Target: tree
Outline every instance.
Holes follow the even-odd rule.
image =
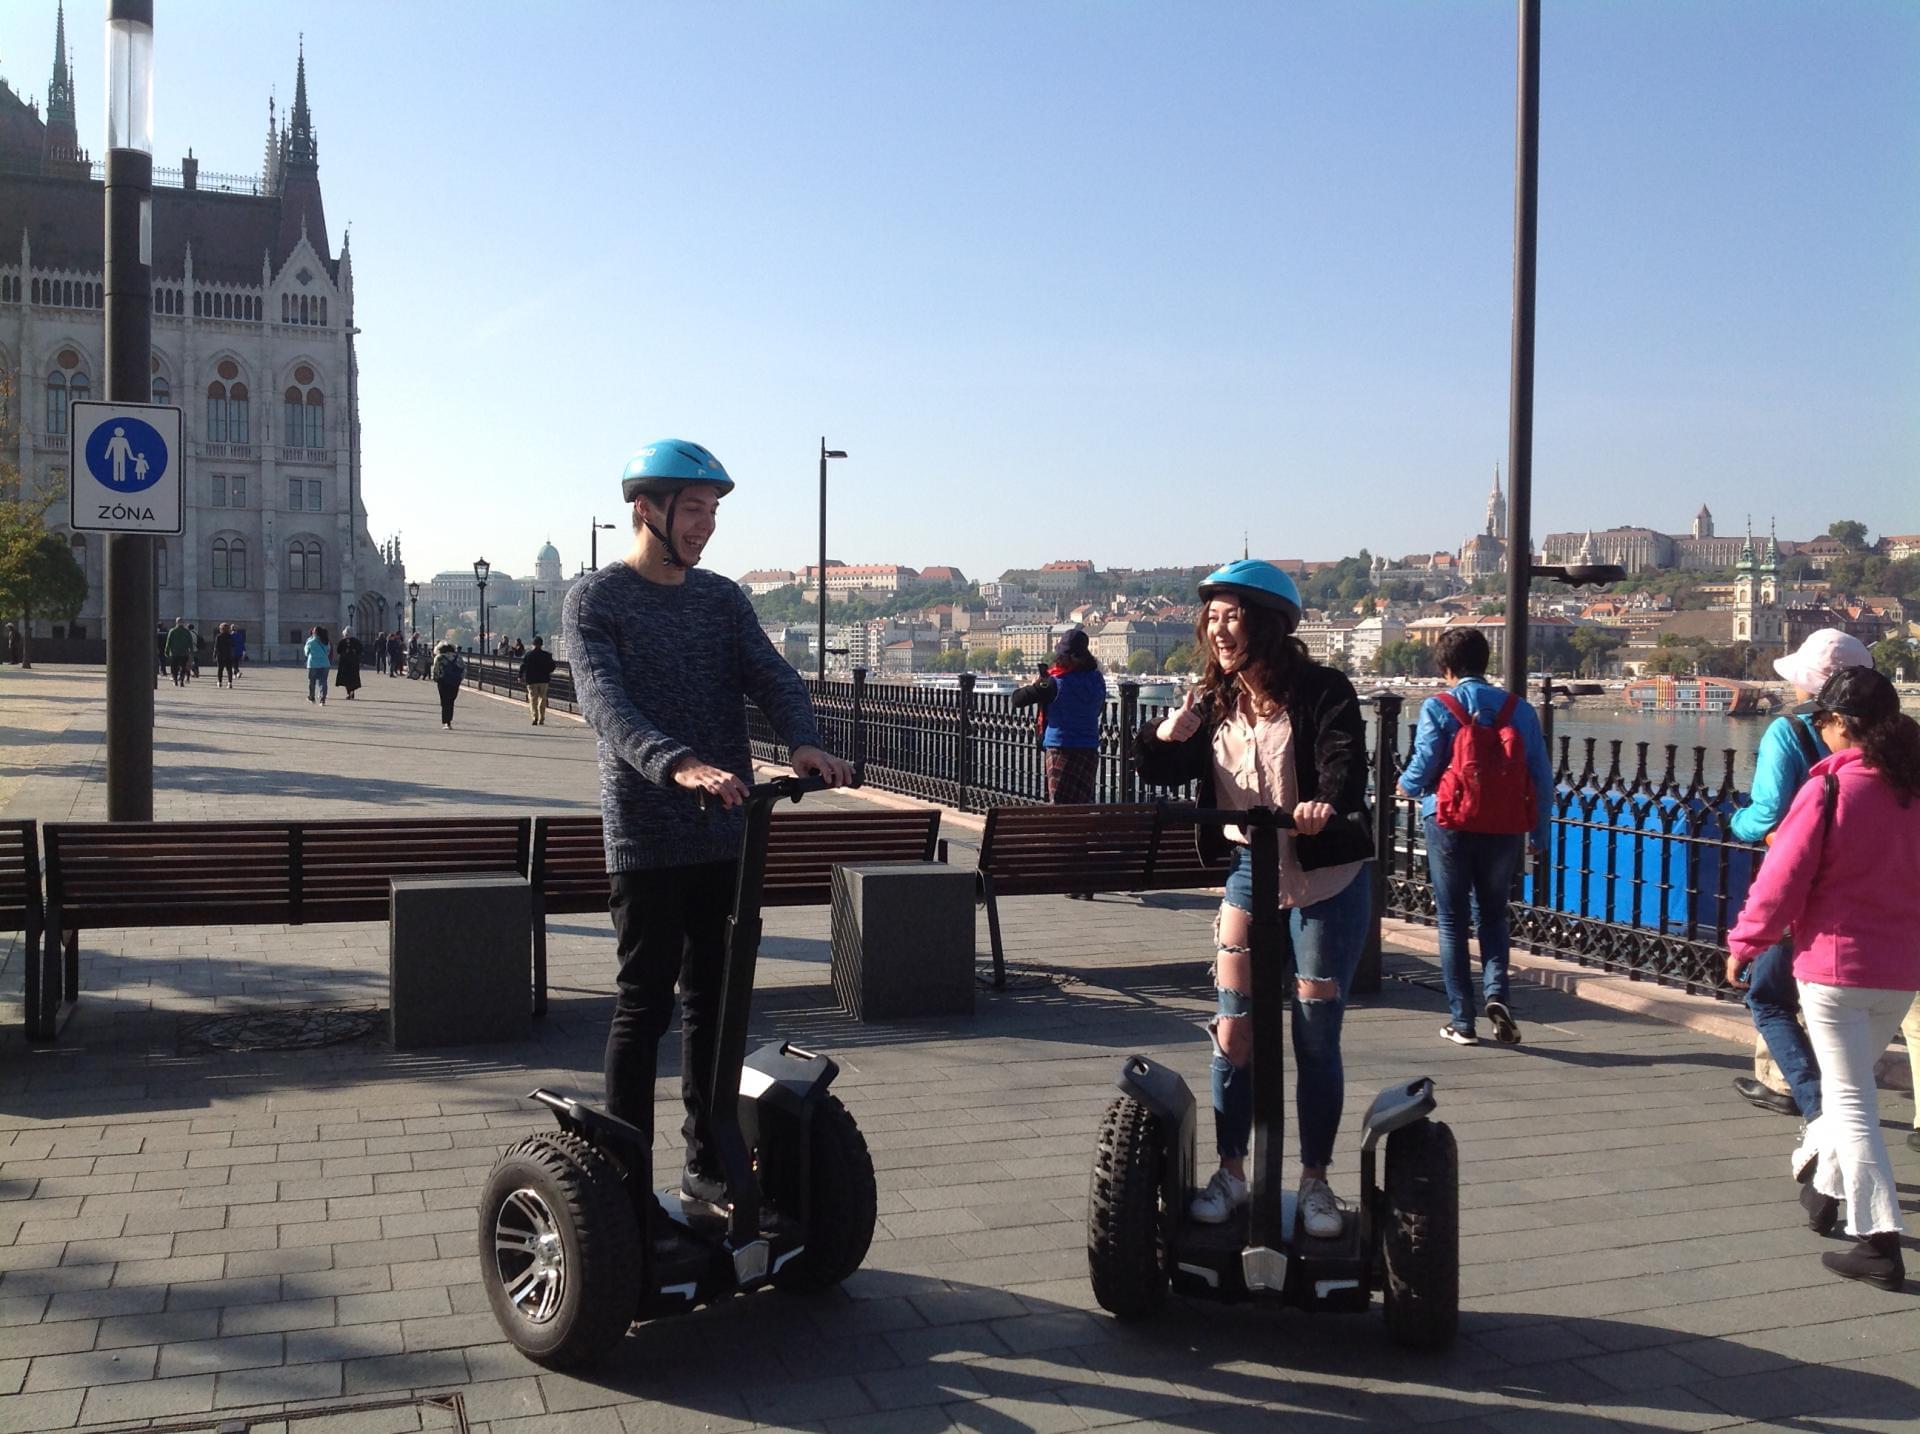
[[[1583,675],[1591,677],[1601,676],[1608,660],[1620,645],[1619,640],[1605,630],[1597,627],[1582,627],[1575,630],[1568,642],[1578,659],[1578,671]]]
[[[967,668],[971,670],[992,671],[998,666],[998,652],[995,648],[982,646],[969,649],[966,655]]]
[[[1137,649],[1128,656],[1126,665],[1129,672],[1135,675],[1141,675],[1151,673],[1157,669],[1154,655],[1149,649]]]
[[[995,662],[995,666],[998,670],[1006,672],[1016,672],[1021,670],[1024,660],[1022,655],[1018,650],[1002,648],[998,653]]]
[[[73,556],[68,539],[46,529],[45,516],[64,495],[63,487],[49,486],[31,497],[24,493],[17,469],[0,454],[0,612],[17,616],[22,643],[22,667],[31,667],[30,624],[38,616],[65,622],[77,614],[88,592],[84,571]],[[0,374],[0,417],[8,413],[11,389]]]
[[[1436,673],[1433,648],[1414,640],[1403,640],[1382,645],[1375,658],[1374,670],[1381,675],[1394,676],[1430,676]]]
[[[1867,546],[1868,529],[1865,524],[1855,520],[1840,520],[1831,524],[1828,530],[1828,535],[1852,551],[1860,551]]]
[[[1892,564],[1884,557],[1873,553],[1836,558],[1829,565],[1825,576],[1832,591],[1858,594],[1882,591],[1887,574]]]
[[[1345,649],[1334,649],[1324,661],[1324,665],[1344,674],[1352,676],[1352,665],[1348,654]]]
[[[1681,676],[1691,672],[1695,663],[1692,652],[1678,644],[1667,644],[1664,639],[1643,665],[1645,672],[1658,675]]]
[[[1870,650],[1876,668],[1888,677],[1898,681],[1912,680],[1920,671],[1920,643],[1897,637],[1889,637],[1873,645]]]
[[[1199,665],[1199,658],[1196,648],[1190,644],[1182,644],[1168,653],[1163,663],[1163,670],[1168,673],[1191,673],[1197,670]]]

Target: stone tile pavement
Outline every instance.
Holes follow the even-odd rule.
[[[555,922],[552,1012],[527,1045],[396,1053],[372,1039],[301,1053],[218,1053],[185,1038],[197,1018],[265,1005],[379,1006],[386,934],[375,925],[97,933],[84,940],[84,1001],[56,1047],[28,1048],[18,1038],[18,951],[0,971],[0,1432],[111,1426],[348,1402],[341,1429],[438,1428],[423,1412],[366,1409],[400,1394],[456,1391],[472,1426],[496,1431],[1242,1429],[1912,1429],[1920,1419],[1920,1284],[1897,1296],[1828,1279],[1783,1170],[1793,1125],[1740,1104],[1726,1089],[1744,1058],[1725,1042],[1537,988],[1521,995],[1526,1045],[1456,1050],[1434,1038],[1444,1008],[1426,959],[1396,951],[1383,995],[1357,1002],[1348,1023],[1348,1129],[1374,1089],[1415,1072],[1433,1073],[1463,1153],[1463,1337],[1449,1355],[1417,1358],[1392,1348],[1377,1317],[1328,1318],[1173,1301],[1157,1321],[1123,1327],[1093,1307],[1084,1271],[1084,1201],[1091,1136],[1121,1056],[1140,1049],[1169,1060],[1204,1090],[1208,900],[1182,894],[1006,902],[1010,956],[1050,979],[981,1000],[973,1020],[858,1026],[833,1007],[824,910],[770,912],[756,1026],[832,1052],[879,1171],[882,1224],[864,1270],[818,1301],[767,1294],[632,1332],[613,1360],[587,1378],[541,1372],[500,1340],[476,1280],[474,1192],[502,1144],[543,1123],[521,1098],[534,1083],[597,1090],[612,939],[592,917]],[[590,741],[574,724],[532,729],[512,706],[466,694],[455,734],[442,733],[426,686],[372,677],[361,702],[308,709],[293,673],[259,669],[235,691],[161,688],[159,814],[582,809],[594,799]],[[98,673],[0,669],[0,797],[5,815],[95,815],[100,807]],[[661,1102],[661,1162],[673,1161],[677,1117]],[[1895,1155],[1912,1209],[1920,1167],[1902,1145]],[[1350,1143],[1336,1162],[1335,1187],[1354,1178]],[[1889,1127],[1909,1121],[1904,1098],[1887,1098]]]

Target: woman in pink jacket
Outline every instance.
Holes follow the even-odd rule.
[[[1914,893],[1920,888],[1920,726],[1901,713],[1893,684],[1871,667],[1849,667],[1829,677],[1814,700],[1816,729],[1832,754],[1815,765],[1793,800],[1729,939],[1729,977],[1793,928],[1794,972],[1823,1083],[1823,1113],[1807,1126],[1793,1171],[1809,1185],[1802,1198],[1820,1228],[1822,1204],[1842,1206],[1856,1243],[1848,1252],[1822,1255],[1827,1269],[1895,1291],[1904,1282],[1899,1192],[1879,1124],[1874,1068],[1920,988],[1920,924],[1915,921]]]

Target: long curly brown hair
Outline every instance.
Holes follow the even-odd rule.
[[[1240,607],[1247,636],[1248,657],[1241,670],[1263,694],[1282,705],[1289,701],[1296,673],[1314,662],[1305,644],[1292,634],[1282,616],[1269,609],[1243,602]],[[1216,712],[1223,712],[1232,701],[1236,674],[1229,674],[1221,667],[1208,634],[1208,603],[1202,603],[1195,625],[1195,648],[1205,654],[1205,667],[1197,683],[1200,706],[1211,705]]]
[[[1910,806],[1916,795],[1920,795],[1920,725],[1911,717],[1897,710],[1873,720],[1836,713],[1832,714],[1860,749],[1865,765],[1873,769],[1897,794],[1903,807]]]

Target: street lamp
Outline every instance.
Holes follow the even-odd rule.
[[[490,571],[490,564],[483,557],[474,561],[473,568],[479,592],[478,626],[479,630],[479,649],[482,655],[487,653],[486,602],[486,592]]]
[[[528,590],[530,595],[530,635],[538,638],[539,632],[537,618],[537,603],[538,597],[546,594],[546,590],[534,588]]]
[[[419,582],[415,581],[408,584],[407,590],[410,603],[410,623],[411,635],[417,638],[417,605],[420,588]]]
[[[596,571],[598,567],[597,558],[597,535],[599,531],[615,529],[617,525],[613,523],[600,524],[595,516],[591,521],[590,550],[590,568]]]
[[[828,449],[823,435],[820,448],[819,473],[819,563],[817,571],[818,595],[818,654],[817,679],[824,684],[827,656],[827,608],[826,585],[827,549],[827,469],[828,459],[845,459],[848,455],[846,451]]]
[[[151,401],[152,122],[153,18],[151,0],[109,0],[107,15],[107,151],[104,173],[104,316],[107,399],[142,405]],[[106,720],[108,818],[114,821],[152,820],[154,695],[152,644],[155,629],[152,538],[142,533],[109,533],[106,546],[107,705]]]

